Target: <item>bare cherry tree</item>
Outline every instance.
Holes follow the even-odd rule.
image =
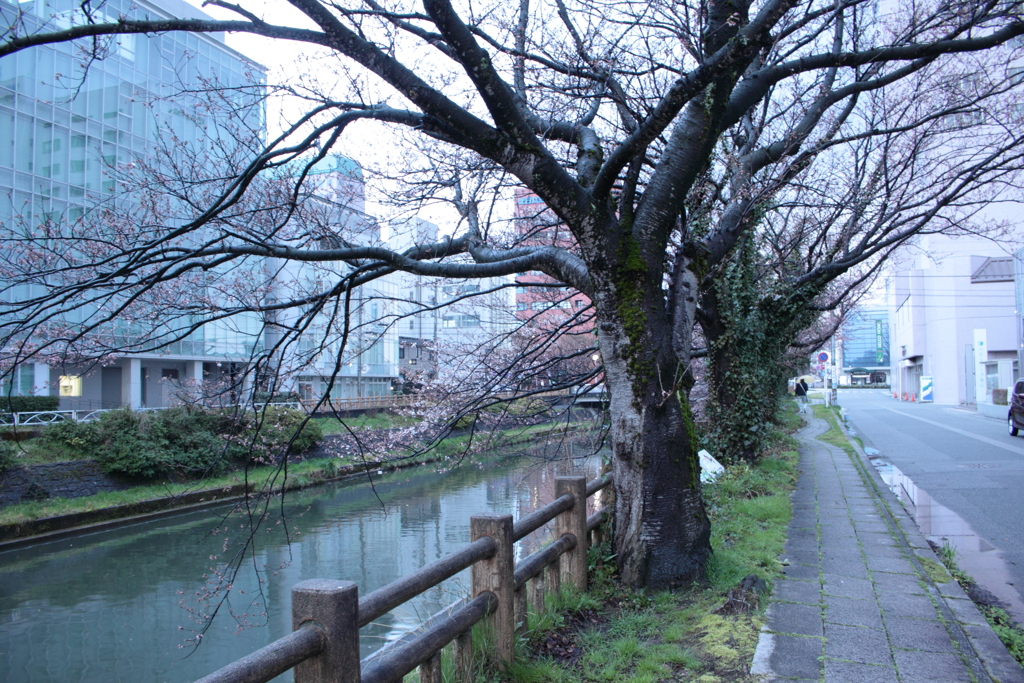
[[[692,194],[691,219],[718,222],[737,201],[751,207],[741,213],[751,224],[735,253],[710,270],[702,283],[698,319],[707,342],[718,445],[726,457],[753,458],[785,378],[795,373],[783,361],[795,341],[804,346],[825,341],[894,250],[917,236],[937,232],[953,236],[984,234],[1004,239],[1006,226],[988,209],[996,200],[1020,201],[1022,138],[1014,128],[1021,116],[1013,74],[996,54],[978,55],[936,71],[921,70],[882,90],[858,95],[808,144],[754,179],[742,179],[743,194],[720,190],[743,175],[743,165],[751,160],[749,137],[761,137],[786,114],[773,94],[763,100],[760,117],[749,113],[742,127],[723,143],[700,192]],[[817,326],[819,334],[799,335],[807,325]],[[821,326],[817,318],[825,312],[830,322]]]
[[[257,7],[213,0],[207,4],[234,14],[233,20],[146,20],[129,13],[114,22],[84,10],[84,20],[65,28],[13,17],[0,46],[0,57],[57,41],[82,41],[88,51],[106,36],[177,31],[244,32],[307,45],[344,69],[333,89],[294,86],[306,111],[240,163],[180,184],[189,199],[176,202],[163,221],[155,210],[145,229],[124,239],[130,225],[110,226],[117,234],[51,258],[39,232],[24,233],[9,248],[44,256],[14,275],[33,278],[42,291],[4,310],[8,345],[26,337],[67,340],[115,320],[125,301],[169,306],[187,278],[189,288],[239,274],[224,291],[238,294],[234,311],[299,311],[280,326],[280,345],[298,338],[320,313],[346,322],[357,290],[397,270],[428,277],[477,278],[539,270],[591,297],[610,404],[615,483],[615,548],[622,578],[628,584],[667,588],[700,577],[711,549],[709,521],[701,499],[695,432],[685,391],[697,310],[710,273],[734,256],[742,239],[761,239],[765,199],[786,203],[784,188],[811,184],[802,173],[823,148],[856,150],[859,142],[898,122],[864,123],[862,102],[917,77],[970,67],[972,54],[991,54],[1004,66],[1015,54],[1004,45],[1024,32],[1018,4],[1002,0],[953,3],[937,0],[907,6],[862,0],[655,2],[570,1],[470,4],[290,0],[302,21],[275,24]],[[576,248],[511,242],[487,229],[488,221],[467,222],[458,236],[397,250],[348,238],[342,230],[318,235],[316,215],[300,217],[308,169],[367,122],[375,122],[399,144],[428,138],[462,172],[492,174],[495,190],[511,179],[533,191],[572,233]],[[913,220],[893,233],[836,241],[809,223],[793,252],[851,248],[851,255],[801,269],[792,284],[817,282],[878,256],[913,233]],[[268,302],[250,275],[256,263],[310,263],[322,274],[294,297]],[[394,157],[407,165],[407,180],[427,193],[455,199],[452,177],[422,163],[423,156]],[[102,312],[71,330],[46,332],[84,299]],[[191,312],[200,321],[210,301],[200,301]],[[869,218],[849,215],[845,225],[860,227]],[[711,195],[715,210],[691,211]],[[923,96],[922,107],[945,106]]]

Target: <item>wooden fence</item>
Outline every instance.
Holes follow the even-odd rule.
[[[537,610],[543,609],[545,592],[558,591],[563,582],[584,591],[587,586],[587,553],[591,535],[598,536],[608,513],[606,508],[586,517],[586,499],[611,483],[611,474],[588,482],[585,477],[556,477],[556,500],[513,523],[512,516],[471,516],[471,542],[459,550],[360,598],[354,582],[317,579],[302,581],[292,588],[293,633],[201,679],[198,683],[264,683],[294,667],[294,683],[394,683],[419,666],[420,683],[441,683],[441,649],[453,642],[457,680],[467,683],[472,680],[471,627],[486,618],[492,634],[493,660],[502,668],[511,662],[517,629],[524,628],[528,601]],[[471,568],[472,584],[470,597],[431,618],[416,631],[360,661],[358,629],[467,568]],[[551,520],[555,520],[555,542],[515,564],[513,545]]]

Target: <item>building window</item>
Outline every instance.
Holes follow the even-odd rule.
[[[528,303],[524,303],[520,302],[522,303],[517,303],[517,310],[519,311],[523,311],[530,310],[530,304]]]
[[[59,377],[59,395],[62,397],[78,397],[82,396],[82,380],[81,376],[75,375],[68,375]]]
[[[999,388],[999,380],[998,363],[987,363],[985,367],[986,381],[986,391],[990,392],[995,389]]]
[[[444,328],[457,328],[480,327],[480,318],[474,315],[445,315],[442,322]]]

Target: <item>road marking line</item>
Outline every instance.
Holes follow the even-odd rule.
[[[890,408],[885,408],[886,410],[906,417],[924,422],[989,444],[1010,452],[1024,455],[1024,449],[1014,447],[999,441],[946,425],[942,423],[906,413],[906,412]]]

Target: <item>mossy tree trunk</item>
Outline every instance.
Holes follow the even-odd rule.
[[[646,253],[643,243],[613,224],[606,232],[619,243],[605,245],[602,253],[614,257],[591,269],[597,315],[597,331],[610,398],[611,434],[615,483],[615,527],[614,546],[621,578],[627,585],[666,588],[687,584],[702,577],[710,552],[710,523],[701,498],[697,437],[688,402],[690,334],[695,310],[695,279],[684,268],[671,291],[662,289],[661,253]]]

